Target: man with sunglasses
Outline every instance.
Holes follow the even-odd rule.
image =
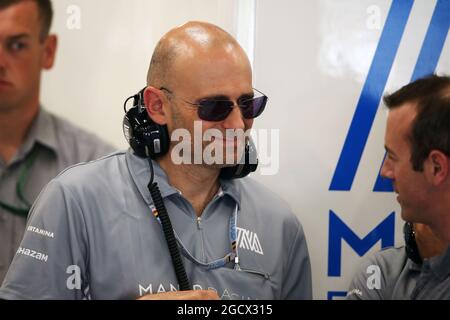
[[[201,144],[203,150],[215,142],[232,153],[233,164],[193,162],[189,153],[183,163],[175,164],[172,155],[178,141],[171,141],[167,152],[150,162],[131,150],[119,153],[92,163],[79,165],[68,170],[50,183],[35,205],[29,225],[38,229],[27,232],[0,293],[0,298],[122,299],[312,299],[310,259],[302,226],[287,205],[263,186],[249,178],[230,180],[219,178],[223,169],[235,165],[240,156],[238,150],[242,141],[227,137],[226,131],[250,130],[254,120],[264,109],[268,98],[252,88],[252,74],[248,58],[238,43],[225,31],[209,23],[191,22],[172,30],[161,39],[153,54],[148,75],[148,85],[140,95],[146,105],[138,105],[158,127],[148,132],[149,137],[164,129],[171,136],[178,131],[194,136],[195,126],[201,124],[203,134],[210,130],[223,134]],[[175,270],[164,234],[173,230],[176,241],[170,248],[179,252],[183,266]],[[148,187],[150,178],[159,185],[161,201],[154,201]],[[163,230],[163,219],[159,207],[165,206],[171,222],[170,228]],[[177,277],[184,269],[189,283],[186,290]],[[154,152],[165,148],[160,140],[154,140]]]

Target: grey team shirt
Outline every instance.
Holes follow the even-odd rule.
[[[404,247],[385,249],[372,255],[362,263],[357,272],[350,285],[347,297],[348,300],[393,300],[450,299],[450,247],[441,255],[430,259],[426,259],[421,265],[415,264],[412,260],[408,259]],[[378,268],[379,272],[380,280],[378,288],[374,286],[373,276],[375,275],[374,266]]]
[[[13,206],[23,208],[23,204],[18,199],[16,188],[20,173],[26,160],[33,148],[37,148],[37,156],[24,183],[24,197],[30,204],[34,201],[44,186],[64,169],[77,163],[96,159],[113,152],[114,148],[102,141],[97,137],[78,128],[66,121],[48,112],[41,108],[16,156],[7,164],[0,159],[0,201],[4,202]],[[0,285],[23,237],[27,217],[15,215],[0,207]]]
[[[64,172],[51,182],[35,203],[24,238],[0,291],[0,299],[132,299],[147,294],[179,290],[161,227],[151,214],[150,207],[151,201],[147,187],[150,171],[147,161],[127,152],[121,152],[93,162],[76,166]],[[158,183],[174,229],[187,249],[200,261],[206,262],[221,258],[230,252],[229,219],[238,205],[238,251],[241,270],[233,270],[233,263],[220,269],[208,270],[183,257],[188,276],[194,289],[214,289],[222,299],[312,299],[312,293],[310,260],[304,233],[301,224],[285,203],[260,184],[249,178],[230,181],[221,181],[221,191],[206,207],[199,222],[191,205],[180,193],[168,184],[166,174],[155,164],[155,179]]]

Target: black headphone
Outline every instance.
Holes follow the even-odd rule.
[[[138,156],[148,158],[155,159],[163,155],[168,152],[170,144],[168,130],[166,125],[160,125],[153,122],[147,113],[144,103],[143,95],[145,88],[136,94],[130,97],[125,101],[124,106],[125,115],[123,121],[123,131],[127,141]],[[133,99],[133,106],[130,110],[126,111],[126,104],[131,99]]]
[[[405,244],[405,250],[408,258],[410,259],[417,264],[421,265],[423,260],[419,252],[415,238],[415,233],[414,228],[412,223],[408,222],[406,222],[403,228]]]
[[[124,109],[125,115],[123,121],[123,129],[124,135],[127,141],[136,154],[141,157],[155,159],[162,156],[168,152],[170,144],[170,140],[168,130],[166,125],[160,125],[154,122],[148,115],[144,102],[144,88],[136,94],[126,99],[124,105]],[[220,178],[225,179],[230,179],[243,178],[252,172],[256,171],[258,164],[258,160],[256,148],[252,140],[248,139],[246,143],[244,155],[245,159],[237,165],[223,168],[221,171]],[[127,110],[126,106],[129,99],[133,99],[133,107]]]

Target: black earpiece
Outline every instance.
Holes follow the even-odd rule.
[[[126,139],[136,154],[141,157],[149,157],[154,160],[168,152],[170,143],[167,125],[159,125],[152,121],[147,112],[144,102],[143,95],[145,88],[137,94],[127,99],[124,106],[125,115],[123,121],[123,131]],[[130,110],[126,111],[126,103],[133,97],[133,106]]]
[[[415,238],[415,234],[413,226],[413,224],[409,222],[406,222],[403,228],[405,244],[405,247],[406,253],[409,259],[410,259],[417,264],[421,265],[423,260],[420,255]]]
[[[242,155],[246,158],[237,165],[229,167],[226,167],[222,169],[220,174],[220,178],[226,180],[233,179],[242,178],[248,175],[252,172],[256,171],[258,164],[258,158],[256,148],[251,137],[246,143],[244,155]]]
[[[141,157],[148,157],[155,159],[167,153],[170,146],[170,139],[167,127],[166,125],[158,125],[149,117],[145,106],[143,96],[145,88],[137,94],[128,98],[124,104],[124,108],[125,114],[123,122],[123,130],[126,140],[137,155]],[[258,164],[258,158],[256,148],[252,140],[250,138],[246,143],[244,155],[245,159],[235,166],[223,168],[220,175],[221,179],[232,179],[243,178],[252,172],[256,171]],[[133,107],[127,111],[126,104],[131,99],[133,99]]]

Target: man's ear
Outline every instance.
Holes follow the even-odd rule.
[[[424,163],[424,169],[426,172],[427,177],[432,184],[438,186],[448,178],[449,174],[449,164],[450,160],[449,157],[442,152],[438,150],[432,150],[427,158]]]
[[[148,86],[144,91],[144,103],[146,107],[147,112],[150,118],[156,123],[160,125],[167,125],[167,115],[163,108],[163,104],[164,98],[162,92],[154,87]]]
[[[58,40],[56,35],[50,35],[44,40],[43,47],[43,52],[42,61],[41,66],[42,64],[42,68],[47,70],[52,68],[54,64],[56,55],[57,45]]]

